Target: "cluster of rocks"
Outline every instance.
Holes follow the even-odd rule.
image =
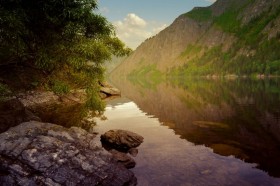
[[[129,131],[121,130],[111,130],[100,136],[101,140],[105,149],[107,149],[113,156],[117,161],[121,163],[127,168],[131,168],[135,167],[136,163],[132,157],[130,156],[136,157],[138,153],[138,149],[136,149],[143,141],[143,137],[135,133]]]
[[[17,94],[17,98],[22,102],[24,106],[30,108],[35,107],[39,105],[45,104],[56,103],[78,103],[80,104],[85,102],[86,100],[86,90],[84,89],[75,89],[77,90],[72,90],[68,93],[63,95],[57,95],[53,92],[49,91],[30,91],[23,93]],[[100,91],[99,96],[103,99],[113,96],[120,96],[121,94],[120,90],[116,88],[105,82],[101,82],[103,83],[100,83]]]
[[[95,185],[136,185],[137,181],[133,173],[115,160],[112,155],[102,148],[102,146],[94,143],[95,135],[87,132],[81,128],[73,127],[69,129],[53,124],[32,121],[23,123],[6,131],[0,135],[0,162],[0,183],[6,185]]]
[[[112,86],[106,82],[101,82],[99,83],[101,87],[100,88],[100,94],[101,98],[105,99],[106,98],[113,96],[120,96],[121,94],[120,90],[119,90],[116,88]]]
[[[0,181],[1,185],[47,185],[51,186],[68,185],[106,185],[111,186],[128,185],[137,185],[137,180],[133,173],[127,169],[135,166],[135,161],[127,154],[128,150],[132,156],[136,156],[138,151],[135,147],[139,145],[143,142],[143,138],[134,133],[127,131],[116,130],[116,135],[110,131],[102,135],[102,141],[107,142],[115,148],[105,149],[101,143],[97,143],[96,138],[97,134],[89,132],[79,127],[53,124],[45,121],[46,118],[38,117],[34,110],[45,107],[53,103],[62,105],[75,105],[69,108],[77,108],[77,105],[72,103],[82,103],[85,99],[85,91],[71,91],[68,95],[58,96],[51,92],[43,92],[35,91],[17,95],[16,97],[10,98],[5,101],[0,102]],[[108,95],[118,95],[112,92]],[[115,90],[112,86],[110,90]]]

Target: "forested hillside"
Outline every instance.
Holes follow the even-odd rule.
[[[195,8],[191,11],[180,16],[168,27],[157,35],[148,39],[139,46],[134,53],[129,56],[113,73],[113,75],[120,76],[124,74],[131,76],[147,76],[154,78],[164,75],[171,77],[178,76],[211,75],[280,75],[280,0],[219,0],[209,7],[201,7]]]

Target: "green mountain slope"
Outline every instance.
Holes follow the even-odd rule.
[[[119,66],[113,71],[113,75],[120,76],[126,75],[135,76],[142,76],[152,74],[161,74],[166,74],[170,76],[214,75],[226,75],[230,74],[241,75],[252,75],[256,74],[273,75],[280,75],[280,0],[218,0],[213,5],[206,7],[195,8],[191,11],[180,16],[168,27],[157,35],[148,39],[144,42]],[[152,71],[147,71],[148,68]]]

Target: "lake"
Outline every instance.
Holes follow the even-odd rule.
[[[131,80],[121,79],[113,81],[114,85],[122,91],[122,97],[108,101],[105,113],[107,120],[98,120],[94,130],[99,133],[103,133],[111,129],[123,129],[135,132],[144,137],[144,142],[139,148],[139,153],[135,159],[137,164],[132,170],[138,179],[138,185],[248,185],[280,185],[280,83],[280,79],[255,80],[247,79],[205,79],[185,79],[160,82],[141,80]]]

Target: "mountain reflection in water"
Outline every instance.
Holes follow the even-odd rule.
[[[241,79],[231,80],[213,80],[201,79],[183,80],[175,82],[166,82],[157,84],[139,80],[129,81],[123,79],[115,80],[113,82],[122,92],[127,97],[137,104],[140,109],[147,113],[156,117],[164,125],[172,129],[182,138],[197,145],[204,145],[211,148],[216,153],[225,156],[233,155],[235,157],[250,163],[256,163],[258,168],[265,171],[270,175],[274,177],[280,177],[280,90],[280,79],[260,80]]]

